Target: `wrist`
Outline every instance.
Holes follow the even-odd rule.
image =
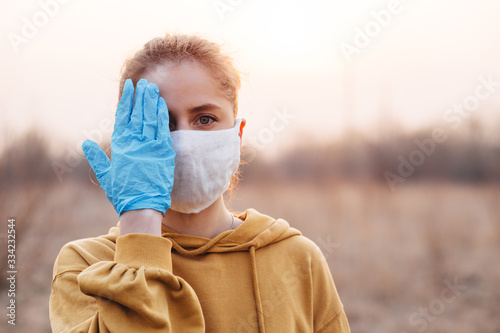
[[[162,213],[156,210],[152,209],[140,209],[136,210],[132,210],[123,212],[120,217],[120,236],[132,233],[142,233],[154,235],[161,236],[161,226],[163,215]]]

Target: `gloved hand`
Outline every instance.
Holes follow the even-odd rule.
[[[137,84],[134,104],[134,87],[132,82],[129,78],[125,83],[122,96],[117,109],[114,130],[111,143],[111,162],[97,143],[87,140],[83,143],[82,148],[88,161],[95,173],[102,189],[106,192],[107,197],[120,216],[124,211],[143,209],[154,209],[164,214],[170,206],[171,202],[170,194],[172,189],[174,178],[174,161],[175,153],[172,147],[169,128],[169,118],[167,106],[163,98],[159,97],[159,90],[157,86],[142,78]]]

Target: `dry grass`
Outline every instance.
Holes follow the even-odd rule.
[[[284,218],[317,243],[326,255],[349,318],[353,332],[418,332],[424,326],[410,323],[410,316],[419,309],[435,305],[446,285],[443,281],[457,281],[466,288],[427,322],[425,332],[496,332],[500,326],[497,310],[500,303],[500,291],[496,287],[500,277],[500,268],[497,264],[500,251],[500,188],[486,185],[479,186],[427,183],[406,183],[391,193],[385,184],[371,183],[325,183],[321,185],[284,183],[255,183],[248,184],[243,183],[235,194],[230,206],[237,211],[252,207],[271,216]],[[17,218],[19,282],[18,287],[18,326],[7,326],[5,318],[0,324],[0,332],[50,332],[48,316],[48,302],[53,261],[62,245],[73,239],[94,236],[105,233],[118,219],[100,187],[71,181],[35,187],[13,188],[7,193],[4,189],[0,194],[0,202],[4,220],[11,215]],[[1,304],[6,304],[5,284],[0,295]]]

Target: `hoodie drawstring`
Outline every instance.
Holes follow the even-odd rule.
[[[172,243],[172,247],[178,252],[183,255],[188,256],[196,256],[204,253],[213,246],[218,243],[220,239],[224,238],[231,231],[227,231],[223,233],[222,233],[215,237],[209,240],[207,243],[200,247],[192,250],[186,250],[175,241],[173,239],[169,238]]]
[[[256,263],[255,246],[250,246],[250,255],[252,270],[252,279],[254,295],[256,305],[259,333],[265,333],[264,320],[262,304],[260,293],[260,290],[258,284],[258,279]]]

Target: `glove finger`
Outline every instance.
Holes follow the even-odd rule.
[[[140,79],[137,84],[135,94],[135,99],[134,104],[131,115],[130,122],[127,127],[133,132],[140,134],[142,134],[143,113],[144,107],[143,102],[144,104],[144,96],[148,81],[144,79]]]
[[[129,121],[132,107],[133,103],[134,93],[134,86],[132,80],[128,79],[125,82],[122,95],[118,105],[115,117],[115,123],[113,135],[114,136],[122,134],[126,127]]]
[[[159,90],[157,86],[153,83],[149,83],[147,87],[146,91],[144,95],[144,118],[142,134],[143,134],[143,138],[147,138],[149,140],[154,140],[156,136],[156,131],[158,126],[157,113],[158,106]]]
[[[87,160],[94,171],[102,187],[103,185],[100,179],[109,171],[110,165],[110,161],[104,151],[100,148],[98,144],[93,141],[89,140],[85,140],[82,145],[82,149],[84,153]]]
[[[164,100],[161,96],[158,101],[158,127],[157,138],[160,140],[165,140],[167,141],[170,146],[171,144],[170,132],[169,121],[169,115],[168,108]]]

